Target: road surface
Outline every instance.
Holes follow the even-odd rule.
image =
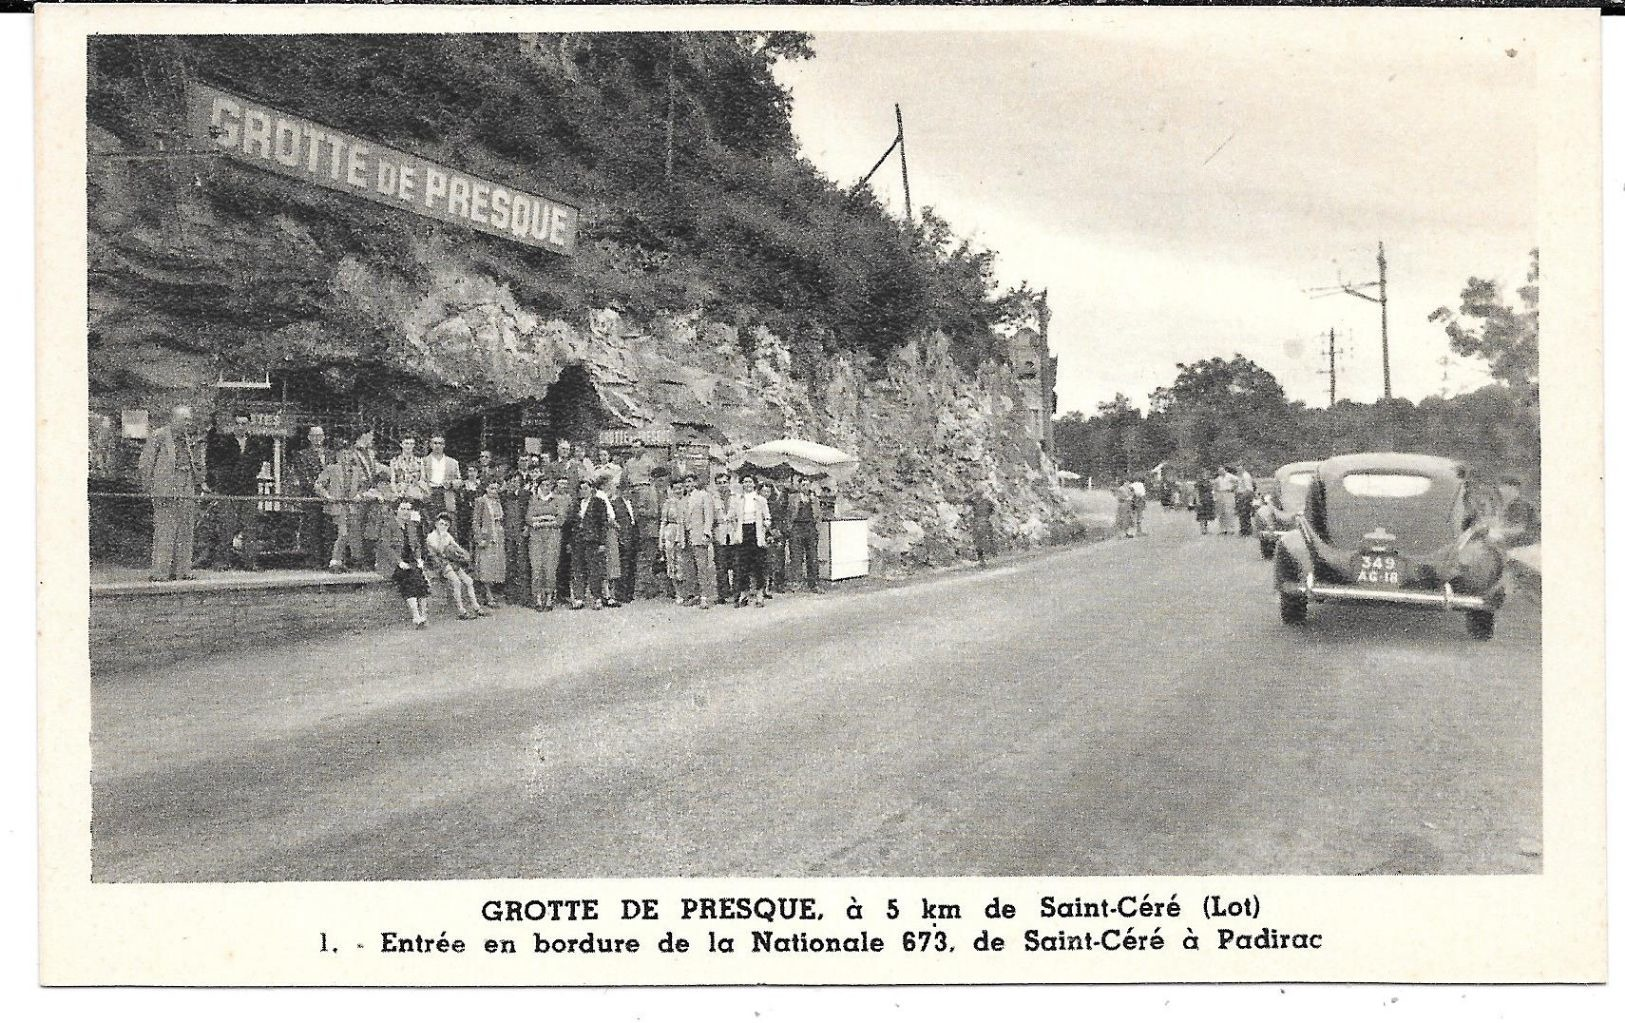
[[[1458,614],[1321,606],[1303,632],[1279,624],[1265,563],[1251,540],[1198,535],[1188,516],[1150,509],[1150,538],[1112,540],[850,594],[785,596],[760,609],[700,611],[644,602],[619,611],[505,612],[474,623],[438,617],[428,631],[375,630],[98,678],[94,685],[93,874],[100,881],[181,881],[638,876],[714,876],[1509,873],[1541,870],[1539,606],[1515,597],[1490,644],[1468,640]]]

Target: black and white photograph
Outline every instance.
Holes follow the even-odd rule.
[[[1600,408],[1542,406],[1542,288],[1594,288],[1541,202],[1556,161],[1548,79],[1562,58],[1517,18],[1369,11],[1330,33],[1309,12],[1245,19],[1102,16],[1032,25],[927,19],[910,29],[763,17],[579,30],[532,16],[521,29],[401,30],[380,10],[366,29],[235,31],[230,14],[182,30],[90,32],[83,50],[83,504],[88,723],[88,881],[92,889],[206,883],[755,878],[1538,878],[1551,869],[1549,679],[1543,669],[1543,528],[1597,529],[1599,509],[1555,504],[1599,439]],[[1601,341],[1568,335],[1568,364],[1594,376]]]

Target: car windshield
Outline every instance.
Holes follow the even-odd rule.
[[[1406,474],[1369,473],[1349,473],[1343,477],[1343,486],[1349,493],[1357,496],[1399,498],[1420,496],[1431,488],[1433,482],[1429,477]]]

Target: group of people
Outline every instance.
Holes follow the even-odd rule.
[[[1255,481],[1245,468],[1222,465],[1214,470],[1201,469],[1194,480],[1153,480],[1149,485],[1145,476],[1120,480],[1112,489],[1117,504],[1114,528],[1118,535],[1131,538],[1146,536],[1145,511],[1152,487],[1160,488],[1160,499],[1164,507],[1176,510],[1191,509],[1202,533],[1251,535],[1253,514],[1258,498]]]
[[[1142,537],[1146,535],[1144,515],[1148,497],[1148,488],[1143,478],[1136,477],[1119,481],[1112,492],[1117,502],[1115,529],[1118,535],[1129,538]]]
[[[616,608],[639,598],[663,597],[706,609],[722,602],[758,607],[793,583],[818,592],[818,522],[826,515],[819,482],[800,476],[785,486],[720,467],[707,478],[675,477],[671,467],[636,440],[623,463],[601,448],[592,459],[561,439],[556,454],[525,453],[504,465],[487,449],[469,466],[447,454],[444,436],[430,436],[426,454],[407,436],[387,462],[376,453],[372,430],[333,439],[317,424],[290,458],[291,494],[303,497],[300,537],[308,564],[338,573],[364,569],[392,577],[417,626],[427,625],[427,601],[436,583],[442,583],[460,618],[476,618],[504,605],[551,609]],[[247,413],[237,413],[229,429],[194,438],[191,409],[181,407],[151,437],[142,454],[141,481],[154,506],[153,580],[190,578],[199,501],[209,504],[220,553],[213,564],[258,568],[262,467],[270,460],[269,439],[251,435]]]
[[[1164,504],[1179,511],[1190,507],[1203,535],[1215,530],[1220,535],[1251,536],[1253,513],[1258,501],[1257,489],[1253,477],[1244,467],[1221,465],[1213,470],[1201,469],[1194,480],[1169,482],[1166,487]]]
[[[823,516],[823,500],[814,481],[800,476],[783,493],[770,481],[720,470],[707,482],[688,474],[672,480],[669,468],[654,466],[645,479],[629,480],[634,459],[622,467],[601,451],[599,461],[569,459],[567,448],[558,463],[530,455],[523,468],[503,475],[483,452],[474,485],[466,545],[456,535],[455,485],[436,488],[429,472],[423,476],[434,528],[424,537],[418,524],[423,514],[411,488],[394,498],[395,520],[380,546],[392,563],[388,568],[417,628],[425,628],[432,580],[443,580],[461,619],[482,616],[491,608],[511,604],[548,612],[556,607],[614,609],[641,597],[661,597],[705,609],[721,603],[759,607],[793,582],[818,593],[817,524]],[[436,489],[444,489],[445,506],[436,502]]]

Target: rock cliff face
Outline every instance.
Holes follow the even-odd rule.
[[[401,326],[407,362],[425,372],[453,379],[481,379],[506,401],[542,394],[568,364],[585,367],[605,408],[628,427],[662,426],[677,422],[708,422],[739,448],[789,435],[831,445],[859,456],[863,465],[841,491],[842,509],[871,516],[871,562],[878,572],[947,563],[973,555],[968,522],[962,521],[966,502],[979,486],[988,486],[998,509],[995,525],[1006,546],[1028,546],[1045,541],[1053,524],[1069,517],[1051,464],[1038,456],[1035,440],[1026,432],[1017,386],[1008,368],[987,363],[974,375],[959,369],[941,335],[915,340],[877,372],[840,355],[797,375],[782,339],[758,326],[742,339],[736,329],[690,313],[637,323],[612,309],[596,310],[583,325],[529,315],[502,284],[471,273],[447,271],[429,293],[402,307]],[[355,277],[356,301],[368,301],[370,290]]]
[[[950,562],[973,555],[965,502],[983,484],[993,493],[1002,547],[1033,545],[1070,519],[1050,463],[1039,457],[1010,367],[989,362],[973,373],[959,367],[942,335],[917,338],[878,367],[844,355],[795,359],[785,341],[759,325],[742,330],[691,311],[638,320],[602,306],[569,321],[534,313],[499,276],[470,258],[455,231],[429,230],[410,236],[410,251],[380,252],[335,236],[319,208],[286,211],[223,210],[181,184],[153,212],[136,179],[100,175],[91,220],[91,385],[93,409],[148,408],[160,416],[170,402],[210,403],[222,351],[240,366],[317,373],[336,395],[365,382],[430,423],[545,394],[567,366],[583,367],[610,417],[629,427],[707,422],[738,447],[787,436],[833,445],[859,456],[862,467],[842,489],[840,510],[871,516],[871,571],[886,572]]]

